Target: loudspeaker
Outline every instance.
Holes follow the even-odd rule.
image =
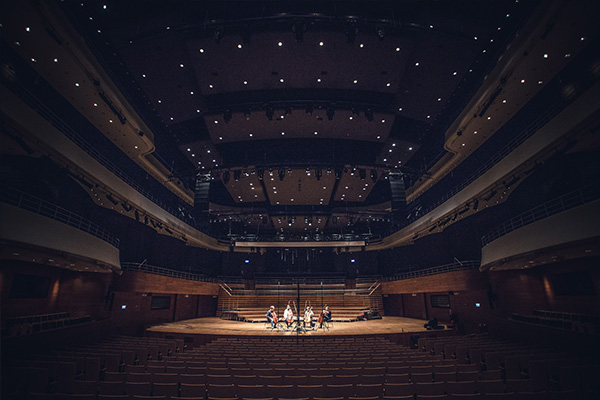
[[[401,220],[406,213],[407,206],[406,201],[406,197],[404,181],[403,174],[400,172],[390,172],[388,178],[390,184],[391,196],[392,213],[393,217],[396,222]]]
[[[209,198],[211,179],[209,174],[198,174],[196,181],[196,185],[194,195],[194,216],[199,227],[204,227],[209,225]]]

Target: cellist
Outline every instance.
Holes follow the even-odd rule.
[[[275,309],[274,306],[270,306],[270,307],[266,314],[267,321],[270,322],[271,327],[273,330],[275,324],[277,323],[277,316],[274,309]]]
[[[312,327],[312,318],[314,314],[311,307],[309,306],[307,306],[304,315],[304,324],[305,328],[308,322],[309,327]]]
[[[290,305],[288,303],[287,307],[284,312],[284,319],[288,328],[293,324],[293,312]]]
[[[331,311],[330,311],[328,306],[326,305],[321,313],[318,321],[320,325],[319,326],[321,329],[323,324],[324,321],[328,322],[331,321]]]

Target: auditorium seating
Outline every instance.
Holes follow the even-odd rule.
[[[3,370],[3,399],[150,399],[264,398],[353,399],[407,398],[490,399],[587,399],[597,393],[597,378],[600,366],[596,355],[584,355],[493,339],[485,335],[463,337],[421,338],[416,349],[405,347],[378,336],[358,337],[301,337],[289,336],[249,337],[219,337],[201,347],[185,348],[183,341],[152,338],[115,337],[93,345],[68,348],[11,359]],[[456,358],[458,346],[467,348],[460,360]],[[130,364],[125,361],[124,354],[130,361],[132,351],[134,361]],[[461,373],[467,374],[468,379],[461,379]]]

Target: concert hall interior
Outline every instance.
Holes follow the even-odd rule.
[[[42,1],[4,0],[0,7],[0,284],[3,399],[203,398],[432,398],[598,399],[600,312],[600,67],[598,5],[592,0],[411,1]],[[258,380],[259,375],[287,376],[277,366],[310,377],[305,380]],[[256,379],[243,381],[231,370],[236,363],[243,364]],[[269,385],[293,386],[288,395],[267,390]],[[258,373],[249,364],[257,360],[272,373]],[[351,387],[328,393],[330,383]],[[267,312],[272,305],[278,321],[268,321]],[[216,392],[218,385],[232,385],[232,391]],[[210,372],[210,360],[226,370]],[[223,381],[209,381],[212,375],[228,375]],[[313,317],[304,319],[306,307],[312,307]],[[350,383],[337,376],[357,375]],[[325,383],[313,376],[332,376]],[[243,385],[264,387],[252,392]]]

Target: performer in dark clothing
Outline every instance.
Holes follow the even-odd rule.
[[[274,310],[274,306],[271,306],[267,312],[266,315],[267,321],[270,322],[271,328],[274,328],[274,319],[276,318],[276,314]]]
[[[323,322],[330,322],[332,319],[332,314],[328,306],[325,306],[325,307],[322,312],[320,319],[320,326],[318,327],[322,328]]]

